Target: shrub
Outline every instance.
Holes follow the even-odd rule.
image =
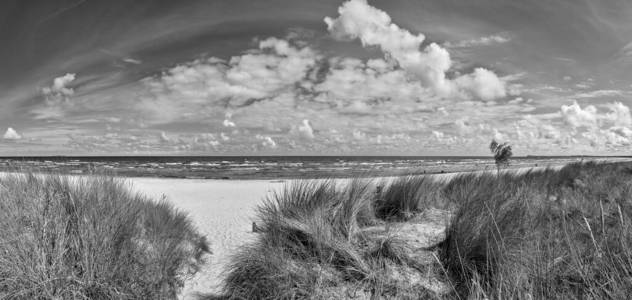
[[[203,255],[209,251],[205,238],[198,233],[185,214],[177,211],[165,202],[153,202],[140,195],[131,193],[121,180],[103,176],[76,178],[54,175],[17,174],[0,177],[0,298],[21,299],[154,299],[175,298],[186,277],[192,275],[203,262]]]
[[[499,143],[494,140],[491,141],[489,148],[494,156],[495,163],[499,172],[502,166],[507,166],[511,157],[513,156],[512,147],[507,143]]]

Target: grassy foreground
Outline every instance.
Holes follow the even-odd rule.
[[[23,174],[0,177],[0,299],[174,299],[183,285],[183,279],[195,273],[203,261],[203,254],[210,252],[205,239],[198,233],[187,217],[163,201],[156,202],[131,193],[122,181],[109,177],[73,178],[64,176]]]
[[[423,177],[400,178],[390,182],[356,180],[347,185],[328,180],[292,183],[258,208],[261,231],[256,242],[243,249],[233,257],[222,295],[206,298],[245,299],[626,299],[632,292],[632,166],[628,163],[608,164],[570,164],[560,170],[531,171],[520,175],[487,173],[460,175],[447,182],[439,183]],[[436,243],[419,243],[427,224],[440,223],[442,217],[447,225]]]

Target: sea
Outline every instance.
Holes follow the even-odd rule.
[[[490,170],[497,168],[492,157],[444,156],[47,156],[45,157],[0,157],[0,171],[5,172],[21,171],[48,172],[64,174],[103,174],[127,177],[165,177],[174,178],[242,180],[253,179],[268,179],[343,178],[363,176],[370,177],[413,175]],[[505,168],[544,167],[591,160],[613,160],[628,159],[623,157],[563,156],[528,156],[513,158]]]

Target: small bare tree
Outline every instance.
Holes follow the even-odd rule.
[[[498,174],[499,174],[501,167],[509,165],[509,161],[513,154],[511,146],[507,142],[503,143],[499,143],[494,140],[491,141],[489,148],[494,156],[495,162],[497,169]]]

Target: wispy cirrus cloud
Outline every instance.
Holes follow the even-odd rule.
[[[511,41],[511,38],[506,34],[495,34],[493,35],[485,36],[478,38],[471,39],[454,42],[447,42],[443,45],[448,48],[463,48],[481,46],[487,46],[507,43]]]

